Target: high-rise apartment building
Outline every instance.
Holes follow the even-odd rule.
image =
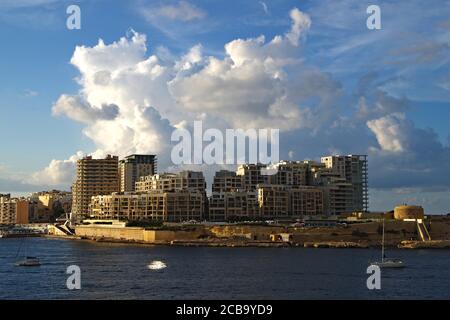
[[[342,178],[340,174],[326,167],[319,168],[319,169],[313,172],[312,178],[313,184],[323,190],[324,200],[324,213],[328,215],[336,215],[354,212],[353,185],[343,178]]]
[[[118,170],[118,157],[109,155],[103,159],[94,159],[90,156],[86,157],[77,161],[76,179],[72,187],[73,204],[72,205],[72,213],[78,216],[87,216],[89,213],[89,206],[92,196],[103,195],[107,195],[118,191],[119,187]]]
[[[156,174],[157,166],[157,159],[156,155],[135,155],[126,156],[123,160],[120,160],[119,165],[120,192],[130,192],[135,191],[135,185],[137,181],[139,181],[140,177],[146,176],[150,176]]]
[[[345,179],[346,182],[351,184],[353,189],[352,194],[353,201],[352,212],[368,212],[368,170],[367,155],[356,155],[340,156],[336,155],[336,156],[321,157],[321,162],[325,164],[326,168],[330,169],[335,173],[339,174],[341,178]]]

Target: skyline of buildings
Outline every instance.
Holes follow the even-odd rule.
[[[334,156],[322,157],[320,162],[308,160],[300,161],[281,161],[272,166],[276,170],[268,174],[266,164],[246,164],[238,166],[237,171],[219,170],[215,174],[209,195],[206,181],[202,172],[190,171],[182,171],[178,173],[156,173],[157,164],[156,155],[130,155],[121,160],[116,156],[107,155],[104,159],[95,159],[91,156],[87,156],[77,161],[76,175],[72,188],[72,193],[58,191],[35,193],[28,198],[13,199],[8,195],[2,195],[0,217],[3,224],[8,223],[49,221],[55,212],[62,213],[71,213],[73,217],[80,219],[86,218],[132,220],[158,220],[176,222],[194,220],[225,221],[232,219],[291,219],[323,215],[329,216],[355,212],[366,212],[368,203],[367,182],[367,156],[363,155]]]
[[[157,163],[157,155],[130,155],[121,160],[116,156],[107,155],[104,159],[93,159],[91,155],[78,160],[77,175],[74,180],[72,192],[55,190],[36,192],[27,197],[13,197],[9,194],[0,194],[0,224],[21,224],[50,222],[72,213],[74,217],[102,219],[145,220],[160,220],[174,222],[194,220],[205,220],[218,222],[239,219],[296,219],[311,216],[331,216],[359,212],[368,212],[368,164],[366,155],[328,156],[320,158],[320,162],[311,160],[295,161],[280,161],[269,168],[277,168],[270,173],[264,164],[246,164],[238,166],[235,171],[223,170],[216,171],[210,189],[202,172],[185,170],[177,173],[156,173]],[[130,181],[135,181],[135,188],[129,188]],[[121,191],[126,184],[129,191]],[[144,175],[149,172],[154,174]]]
[[[322,157],[321,162],[309,161],[282,161],[274,165],[277,171],[267,175],[267,166],[262,164],[248,164],[240,165],[235,172],[224,170],[216,171],[211,193],[207,196],[207,185],[202,172],[184,171],[177,173],[168,173],[156,174],[154,166],[156,157],[151,155],[131,155],[119,162],[119,183],[115,191],[109,192],[100,191],[104,185],[110,186],[109,175],[102,176],[102,172],[112,172],[113,164],[108,160],[117,158],[109,156],[91,166],[91,170],[86,169],[87,163],[93,162],[91,157],[79,162],[77,184],[85,179],[84,189],[73,189],[74,206],[84,211],[72,211],[78,218],[87,217],[101,219],[182,221],[195,220],[224,221],[234,218],[269,218],[292,219],[312,215],[335,215],[344,213],[361,212],[367,211],[367,155],[357,155]],[[145,175],[137,175],[138,165],[137,159],[146,166],[144,171],[151,171],[155,174]],[[90,203],[85,206],[88,199],[86,190],[90,190]],[[90,187],[90,183],[98,185],[96,191]],[[130,181],[135,181],[135,188],[129,186]],[[130,191],[123,191],[127,184]],[[105,171],[99,169],[103,164]],[[83,200],[82,205],[77,202]]]
[[[36,192],[27,197],[12,197],[11,194],[0,194],[0,224],[17,224],[40,223],[52,222],[61,216],[71,211],[72,203],[72,195],[70,192],[55,190],[48,191]]]

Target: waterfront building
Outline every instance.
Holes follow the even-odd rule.
[[[324,214],[323,195],[323,191],[315,187],[302,186],[274,185],[260,185],[258,188],[258,199],[260,214],[263,217],[274,219],[279,218],[302,218],[306,216],[314,216]]]
[[[230,218],[259,217],[258,195],[256,191],[235,191],[233,192],[213,192],[209,200],[209,220],[212,221],[222,221],[221,222],[229,220]]]
[[[287,186],[281,185],[259,185],[257,189],[258,193],[258,202],[261,216],[267,218],[272,218],[287,217],[289,214],[289,191]]]
[[[150,176],[156,174],[157,166],[157,159],[156,155],[138,155],[134,154],[126,157],[122,160],[120,160],[119,165],[120,192],[130,192],[135,191],[135,184],[139,181],[140,177],[146,176]]]
[[[270,184],[280,185],[297,186],[303,186],[307,185],[307,178],[308,164],[300,161],[281,161],[274,166],[278,171],[274,174],[269,176],[269,180]]]
[[[304,186],[302,187],[296,187],[291,189],[289,195],[289,212],[292,217],[302,218],[306,216],[316,216],[324,214],[324,194],[323,190],[315,187]]]
[[[203,193],[197,190],[179,190],[167,192],[159,190],[151,190],[145,193],[115,193],[108,195],[93,196],[91,201],[90,210],[90,217],[95,219],[132,220],[151,220],[173,222],[180,222],[194,220],[199,221],[203,219],[205,206]]]
[[[324,163],[327,169],[331,169],[334,173],[338,173],[341,178],[345,179],[346,182],[351,184],[353,190],[352,193],[353,203],[351,208],[352,212],[368,212],[368,164],[366,155],[352,155],[342,156],[337,155],[333,156],[321,157],[321,162]]]
[[[187,171],[183,171],[179,173],[168,173],[158,174],[150,176],[141,177],[136,184],[136,192],[141,193],[149,192],[153,190],[168,191],[183,190],[187,189],[196,190],[203,192],[206,192],[206,182],[202,172]]]
[[[324,205],[324,213],[328,215],[335,215],[346,214],[355,212],[354,201],[354,190],[353,185],[343,178],[342,178],[340,174],[329,169],[321,169],[314,173],[313,183],[323,191]]]
[[[238,175],[234,171],[222,170],[215,173],[214,180],[212,186],[212,193],[221,192],[235,192],[243,189],[243,176]]]
[[[72,195],[70,192],[55,190],[49,191],[44,191],[33,193],[29,199],[28,198],[28,203],[30,214],[29,213],[30,222],[36,223],[41,222],[48,222],[66,213],[70,213],[72,206]]]
[[[314,216],[323,214],[323,191],[315,187],[300,186],[296,187],[281,185],[268,185],[258,185],[255,191],[215,192],[213,192],[209,199],[209,219],[212,221],[226,221],[232,218],[244,218],[279,219],[287,219],[302,218],[305,216]]]
[[[7,225],[16,223],[16,214],[17,200],[13,198],[11,198],[10,194],[0,194],[0,224]]]
[[[103,159],[94,159],[90,156],[86,157],[77,161],[76,179],[72,187],[73,200],[72,205],[72,213],[78,216],[88,215],[89,211],[89,206],[92,196],[103,195],[107,195],[118,191],[119,187],[118,170],[118,157],[109,155]]]
[[[10,194],[0,194],[0,224],[8,224],[6,225],[15,224],[27,224],[32,222],[30,218],[35,210],[34,202],[29,199],[23,198],[11,198]]]
[[[242,177],[243,188],[248,191],[256,191],[257,185],[261,184],[265,184],[269,183],[269,175],[264,175],[262,170],[265,170],[267,166],[263,164],[245,164],[239,166],[236,173],[238,176]]]

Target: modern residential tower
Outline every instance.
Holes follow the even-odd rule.
[[[135,184],[139,179],[141,177],[146,176],[150,176],[156,174],[157,166],[157,159],[156,155],[138,155],[134,154],[126,157],[122,160],[120,160],[119,165],[120,192],[130,192],[135,191]]]
[[[368,212],[368,170],[367,155],[354,155],[340,156],[336,155],[336,156],[321,157],[321,162],[324,163],[326,168],[330,169],[337,174],[348,183],[350,183],[352,188],[352,208],[354,212]]]
[[[107,195],[118,191],[119,187],[118,170],[118,157],[109,155],[104,159],[94,159],[90,156],[86,157],[77,161],[77,166],[76,179],[72,187],[73,204],[72,205],[72,213],[77,216],[85,216],[89,214],[89,206],[92,196],[103,195]]]

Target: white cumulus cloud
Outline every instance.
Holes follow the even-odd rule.
[[[405,120],[405,115],[400,113],[395,113],[382,117],[378,119],[368,121],[367,125],[370,129],[375,135],[380,146],[382,150],[390,152],[403,152],[406,148],[407,136]]]

